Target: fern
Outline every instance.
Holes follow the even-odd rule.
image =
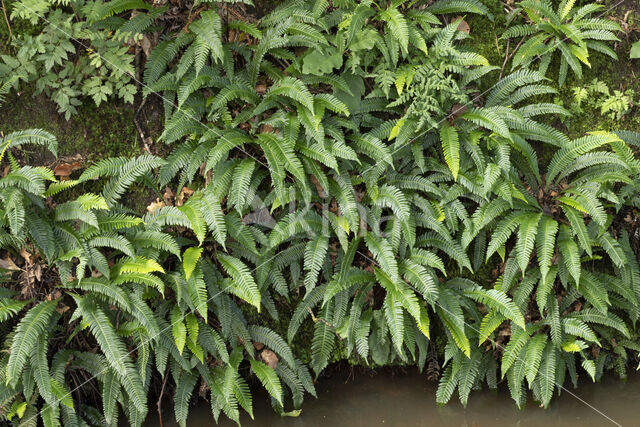
[[[37,351],[37,346],[40,336],[43,335],[57,304],[56,300],[42,302],[27,312],[16,328],[15,335],[11,344],[11,351],[8,362],[6,366],[6,384],[13,383],[18,381],[20,375],[32,352]]]
[[[255,282],[248,269],[244,263],[235,257],[229,255],[219,254],[218,259],[227,273],[233,278],[233,284],[229,287],[231,292],[235,293],[241,298],[253,305],[260,311],[261,295]]]
[[[115,424],[121,412],[132,426],[144,423],[150,390],[171,390],[177,424],[185,426],[196,385],[209,394],[212,413],[239,422],[242,410],[253,416],[252,376],[266,388],[276,412],[295,415],[307,393],[316,395],[309,369],[318,379],[329,364],[342,360],[367,366],[416,365],[442,366],[436,401],[444,404],[456,394],[466,406],[472,390],[497,386],[498,365],[516,404],[523,407],[530,395],[546,407],[567,375],[576,384],[579,372],[597,380],[609,368],[623,375],[637,353],[640,282],[633,214],[640,203],[637,181],[639,167],[633,134],[596,132],[571,140],[549,117],[560,117],[572,133],[569,111],[548,98],[569,93],[558,88],[570,70],[579,77],[594,51],[609,54],[619,26],[594,16],[599,6],[523,0],[506,20],[513,25],[497,40],[523,38],[511,60],[514,72],[501,72],[466,42],[466,23],[439,14],[490,16],[488,7],[478,0],[440,0],[429,4],[286,1],[258,21],[230,21],[217,4],[201,3],[181,25],[167,9],[129,0],[89,4],[71,16],[64,5],[48,4],[49,18],[56,12],[93,45],[88,57],[41,53],[52,62],[51,73],[77,84],[61,69],[94,61],[100,71],[81,75],[88,87],[116,64],[115,86],[137,72],[127,48],[140,45],[146,58],[143,96],[161,95],[165,114],[162,135],[151,147],[167,159],[149,155],[98,160],[75,180],[59,181],[49,169],[27,165],[31,152],[18,150],[30,143],[56,151],[55,138],[43,131],[16,132],[1,138],[0,217],[1,260],[0,318],[5,353],[1,416],[30,423]],[[608,93],[600,82],[575,94],[583,107],[593,93]],[[3,56],[9,71],[21,77],[31,67]],[[137,193],[155,201],[140,216]],[[613,113],[623,107],[615,93],[607,105]],[[71,394],[68,387],[79,378],[91,378]],[[15,16],[32,17],[18,1]],[[552,67],[560,73],[555,82],[545,78]],[[98,103],[108,99],[103,92],[91,94]]]
[[[135,405],[136,409],[142,412],[146,411],[146,397],[139,374],[137,373],[124,345],[117,336],[114,328],[103,311],[99,308],[91,301],[81,297],[73,297],[78,305],[78,310],[89,327],[105,355],[107,361],[118,377],[129,397]]]
[[[459,144],[457,131],[452,127],[446,124],[441,127],[440,134],[445,160],[453,176],[454,180],[457,180],[460,165]]]
[[[251,360],[251,368],[270,395],[282,405],[282,387],[279,379],[275,371],[270,367],[258,361]]]
[[[521,44],[513,58],[513,67],[521,67],[527,68],[530,63],[539,60],[539,70],[542,74],[546,74],[553,56],[559,51],[560,61],[559,83],[562,87],[565,81],[567,69],[571,68],[579,80],[582,76],[581,62],[590,67],[588,47],[594,47],[593,40],[617,40],[615,34],[621,30],[619,26],[614,23],[599,17],[593,18],[589,16],[601,8],[594,4],[584,6],[578,10],[573,9],[574,2],[559,2],[557,10],[553,9],[550,2],[537,0],[524,0],[519,3],[519,9],[525,13],[531,24],[527,25],[517,25],[510,28],[503,34],[503,38],[509,38],[522,37],[525,42]],[[605,51],[609,48],[605,44],[603,49],[593,49]],[[590,31],[596,28],[600,31]]]

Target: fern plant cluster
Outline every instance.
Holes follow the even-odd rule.
[[[638,231],[623,221],[640,207],[638,134],[597,132],[572,140],[543,119],[572,113],[546,99],[556,94],[543,71],[522,67],[498,80],[498,67],[460,44],[468,36],[458,15],[472,13],[490,15],[478,0],[444,0],[421,3],[397,1],[383,5],[372,2],[292,0],[281,5],[259,21],[233,21],[212,6],[200,9],[185,31],[166,35],[150,53],[144,72],[145,96],[162,95],[166,117],[162,138],[172,150],[165,160],[152,155],[101,160],[70,181],[57,181],[49,169],[22,165],[17,154],[22,144],[40,144],[55,152],[55,139],[44,131],[32,130],[7,135],[0,141],[1,157],[10,166],[0,181],[0,240],[4,253],[20,262],[3,261],[5,285],[0,300],[3,352],[0,356],[1,415],[15,423],[115,425],[121,412],[131,425],[140,425],[165,387],[172,388],[175,419],[184,426],[195,389],[210,400],[213,415],[239,420],[240,410],[253,414],[249,380],[263,385],[278,413],[296,415],[306,394],[315,395],[314,382],[330,363],[344,358],[363,365],[441,365],[437,401],[444,404],[456,393],[464,405],[473,389],[506,383],[517,406],[523,406],[530,394],[546,407],[557,390],[581,377],[594,381],[613,368],[621,377],[637,362],[640,274],[637,251]],[[143,215],[122,203],[131,186],[142,186],[159,197]],[[71,197],[69,190],[100,179],[103,191]],[[88,386],[99,390],[99,396],[78,405]]]
[[[579,81],[582,77],[582,66],[591,67],[589,56],[592,51],[604,54],[617,61],[617,53],[606,43],[619,40],[615,34],[622,30],[617,23],[602,16],[607,12],[605,6],[594,3],[587,3],[581,6],[576,5],[576,0],[563,0],[555,2],[548,0],[524,0],[517,3],[509,18],[515,19],[516,15],[523,15],[528,22],[511,26],[502,35],[502,39],[521,39],[511,61],[513,67],[530,67],[537,65],[539,71],[545,75],[549,69],[554,56],[559,57],[558,83],[561,87],[566,80],[569,69]]]
[[[635,92],[632,88],[624,91],[616,90],[611,91],[608,85],[595,77],[589,85],[581,86],[576,86],[572,88],[573,99],[569,107],[572,112],[578,116],[585,113],[585,108],[599,110],[601,115],[605,115],[611,119],[619,121],[630,112],[634,103]]]
[[[43,93],[57,104],[59,114],[64,114],[67,120],[74,114],[86,98],[91,98],[97,106],[109,99],[120,99],[127,103],[133,103],[137,88],[132,78],[136,76],[134,48],[142,41],[143,31],[149,29],[155,19],[166,11],[166,7],[154,8],[144,1],[116,0],[105,1],[35,0],[12,2],[11,21],[25,23],[34,27],[33,33],[26,32],[17,35],[11,42],[15,55],[7,53],[0,56],[0,79],[8,81],[17,89],[29,85],[34,87],[34,95]]]

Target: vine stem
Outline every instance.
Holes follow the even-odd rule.
[[[508,62],[516,53],[525,40],[525,37],[522,37],[522,38],[511,53],[509,52],[510,48],[510,39],[507,39],[507,45],[505,54],[505,58],[500,72],[499,80],[501,80],[503,75],[503,73]]]
[[[163,427],[162,414],[162,400],[166,385],[168,377],[168,371],[165,373],[159,397],[157,403],[157,410],[159,418],[159,423],[160,427]]]
[[[5,5],[4,0],[0,0],[2,7],[3,13],[9,32],[9,42],[11,42],[13,37],[12,32],[12,31],[9,20],[7,16],[6,9]]]

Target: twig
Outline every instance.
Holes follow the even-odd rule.
[[[505,54],[505,58],[500,71],[499,80],[503,79],[502,78],[505,67],[509,58],[510,40],[511,39],[507,39],[507,44]]]
[[[525,40],[525,37],[522,37],[522,38],[518,44],[517,44],[512,53],[509,53],[509,45],[511,40],[507,39],[507,49],[505,53],[505,59],[500,73],[499,80],[501,80],[503,75],[504,69],[507,63],[516,53]]]
[[[157,409],[159,417],[159,423],[160,427],[163,427],[162,414],[161,406],[162,404],[162,399],[168,377],[168,370],[165,374],[163,381],[161,390],[157,403]]]
[[[139,123],[138,122],[137,118],[139,114],[146,102],[147,98],[145,97],[142,101],[135,114],[134,115],[134,123],[141,139],[144,149],[147,153],[151,154],[150,149],[147,143],[146,142],[144,133]]]
[[[190,9],[186,24],[184,25],[183,30],[185,33],[188,32],[188,28],[193,21],[206,7],[206,5],[202,5],[192,16],[192,11],[193,7]]]
[[[311,316],[314,323],[318,323],[319,322],[324,324],[333,330],[333,331],[339,339],[340,340],[342,340],[342,337],[337,333],[337,329],[335,326],[325,319],[320,317],[316,317],[311,309],[312,308],[307,307],[307,309]]]
[[[0,0],[1,3],[4,16],[9,32],[10,37],[9,38],[9,42],[12,41],[13,36],[12,35],[12,30],[7,16],[6,9],[4,2],[4,0]]]
[[[494,37],[497,50],[498,53],[501,54],[501,50],[499,44],[497,34],[495,30],[495,23],[493,26]]]

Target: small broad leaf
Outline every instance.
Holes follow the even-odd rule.
[[[631,59],[635,59],[640,58],[640,41],[638,41],[633,44],[630,51],[630,57]]]
[[[343,62],[342,54],[335,49],[325,49],[325,53],[321,52],[315,48],[303,58],[303,74],[323,75],[332,73],[333,69],[341,67]]]

